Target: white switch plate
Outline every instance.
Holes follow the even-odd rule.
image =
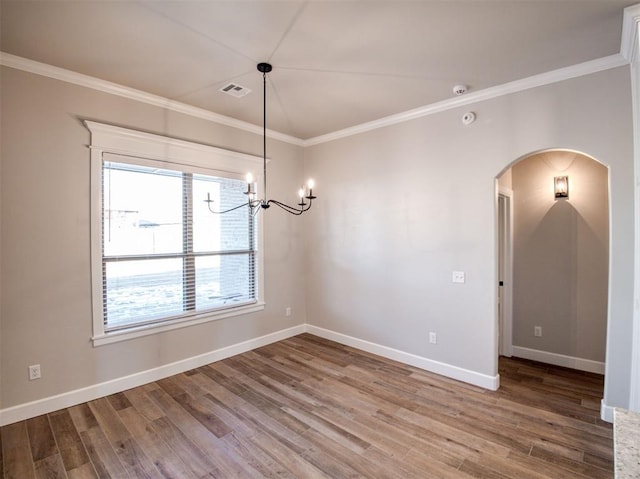
[[[429,332],[429,343],[432,344],[437,344],[437,334],[434,332]]]
[[[534,326],[534,336],[537,337],[542,337],[542,330],[541,326]]]
[[[465,283],[465,272],[461,271],[453,271],[452,278],[452,282],[455,283]]]
[[[28,367],[29,373],[29,380],[33,380],[38,379],[41,377],[41,369],[40,364],[35,364],[37,365],[32,365]]]
[[[291,307],[286,307],[285,310],[285,315],[286,317],[290,317],[292,313],[292,311]]]

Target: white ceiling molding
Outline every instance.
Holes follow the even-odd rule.
[[[0,65],[28,72],[89,88],[106,93],[119,96],[155,106],[217,123],[253,133],[262,136],[263,132],[262,126],[255,125],[183,103],[104,80],[10,54],[0,51]],[[271,130],[267,130],[267,137],[303,147],[304,142],[300,139]]]
[[[624,8],[623,21],[623,26],[621,38],[621,46],[620,50],[621,54],[629,63],[633,63],[635,61],[640,61],[640,41],[639,37],[640,23],[640,4]]]
[[[628,64],[629,61],[622,53],[609,56],[537,75],[442,101],[359,125],[305,140],[271,130],[267,130],[267,137],[295,145],[305,147],[319,144],[408,121],[452,109],[541,86],[622,66]],[[257,134],[262,134],[262,127],[238,120],[203,109],[107,81],[6,53],[0,51],[0,65],[21,70],[149,104],[177,112]],[[634,19],[638,20],[637,10]],[[624,14],[627,20],[627,9]]]
[[[518,80],[494,87],[466,94],[462,96],[453,98],[370,122],[306,140],[304,146],[315,145],[407,121],[423,117],[455,108],[475,103],[541,86],[622,66],[629,63],[619,54],[606,57]]]

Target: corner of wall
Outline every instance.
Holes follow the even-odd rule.
[[[491,376],[437,361],[357,338],[315,326],[307,324],[305,328],[306,331],[317,336],[365,351],[385,358],[397,361],[440,375],[464,382],[490,390],[495,391],[499,388],[500,384],[499,374]]]
[[[605,402],[603,398],[601,401],[601,419],[606,422],[611,423],[613,423],[614,419],[614,407],[608,406]]]

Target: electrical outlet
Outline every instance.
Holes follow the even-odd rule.
[[[541,326],[535,326],[534,329],[534,336],[537,337],[541,337],[542,335],[542,330]]]
[[[429,332],[429,343],[432,344],[437,344],[437,334],[434,332]]]
[[[455,283],[465,283],[465,272],[461,271],[453,271],[452,276],[452,282]]]
[[[286,317],[290,317],[292,313],[292,311],[291,307],[286,307],[285,310],[285,315]]]
[[[28,367],[29,375],[29,380],[35,380],[41,378],[41,368],[39,364],[35,364],[37,365],[32,365]]]

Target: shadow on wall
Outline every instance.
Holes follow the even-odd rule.
[[[539,351],[601,362],[605,360],[607,319],[609,226],[608,191],[608,169],[593,159],[575,152],[563,151],[549,151],[528,157],[514,165],[511,170],[512,189],[514,193],[513,290],[513,345]],[[569,176],[569,197],[555,198],[553,186],[555,176]],[[536,327],[542,334],[536,337]]]

